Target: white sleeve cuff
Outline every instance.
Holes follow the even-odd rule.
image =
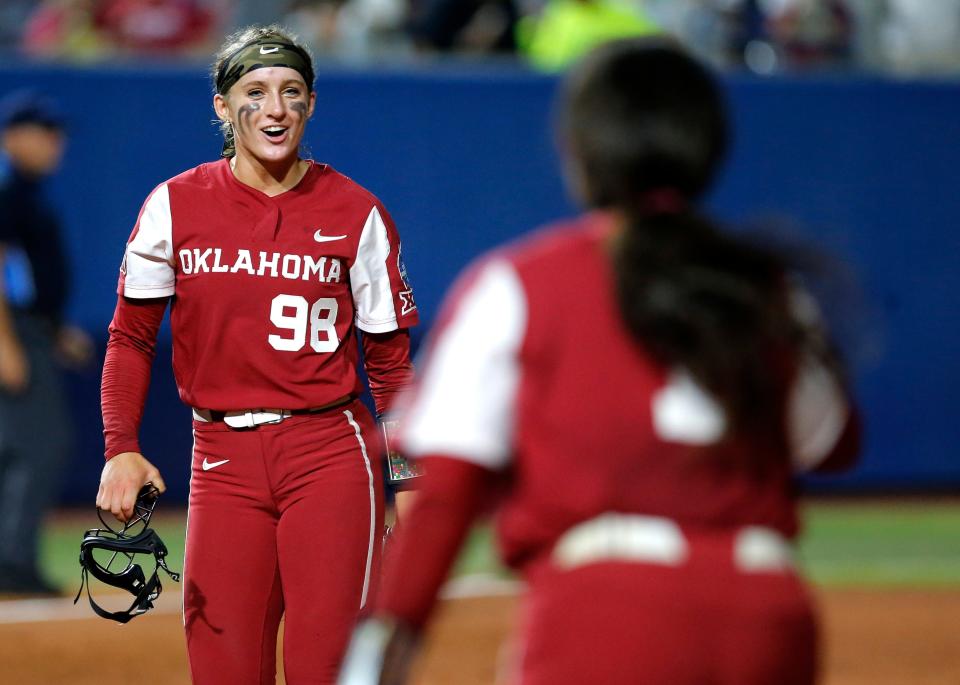
[[[174,296],[175,292],[175,285],[171,284],[167,286],[146,286],[142,287],[134,286],[124,283],[123,296],[132,299],[147,299]]]

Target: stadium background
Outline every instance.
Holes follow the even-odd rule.
[[[960,201],[955,185],[960,159],[960,90],[955,82],[831,76],[729,77],[737,145],[709,204],[723,217],[738,223],[763,222],[782,234],[813,241],[846,263],[846,301],[829,306],[857,370],[857,389],[868,420],[864,462],[852,475],[813,485],[843,491],[960,488],[960,423],[953,419],[960,401],[958,273]],[[565,197],[548,120],[556,80],[505,66],[462,66],[428,70],[322,71],[317,78],[318,107],[306,140],[312,155],[365,184],[386,203],[403,234],[406,261],[424,321],[417,338],[428,329],[441,298],[457,272],[480,251],[574,210]],[[201,68],[125,67],[90,69],[9,66],[0,69],[3,90],[29,85],[57,95],[70,115],[70,142],[65,164],[53,183],[53,195],[63,214],[76,272],[69,317],[91,332],[103,347],[115,300],[116,279],[123,248],[143,200],[155,185],[186,168],[218,156],[220,135],[211,121],[210,88]],[[169,334],[164,333],[144,428],[144,449],[167,476],[172,499],[184,501],[186,491],[185,455],[191,446],[189,422],[170,380]],[[96,489],[102,463],[97,374],[93,372],[70,377],[80,442],[63,489],[64,503],[84,503]]]

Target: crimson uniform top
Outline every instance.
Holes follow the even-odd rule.
[[[193,168],[158,186],[146,200],[127,247],[118,290],[124,297],[136,299],[170,297],[174,350],[174,372],[182,401],[194,407],[222,410],[271,408],[298,409],[319,406],[362,391],[356,367],[358,352],[354,326],[367,333],[385,333],[416,325],[418,315],[402,260],[399,237],[388,213],[373,195],[327,165],[314,163],[296,187],[273,198],[236,180],[226,159]]]
[[[767,526],[791,538],[797,531],[791,480],[794,470],[822,467],[855,456],[856,430],[846,395],[830,372],[814,361],[799,363],[787,401],[782,453],[763,461],[773,466],[761,478],[723,458],[722,450],[771,449],[747,440],[724,446],[726,420],[722,409],[682,370],[661,368],[627,330],[619,310],[607,241],[613,227],[604,214],[592,214],[574,223],[549,230],[480,262],[458,286],[431,338],[419,382],[404,411],[403,451],[413,457],[432,457],[418,502],[424,509],[456,484],[486,482],[461,475],[466,467],[508,474],[507,490],[499,508],[498,529],[501,552],[510,565],[530,571],[548,557],[556,540],[574,525],[612,511],[668,518],[690,531],[732,531],[744,526]],[[396,559],[404,574],[389,575],[383,608],[416,624],[423,619],[433,593],[420,578],[438,583],[444,575],[431,565],[448,561],[451,553],[431,547],[433,561],[411,538],[404,538]],[[466,521],[456,510],[477,505],[477,498],[459,490],[438,518],[439,505],[426,517],[415,510],[407,526],[421,538],[455,540],[460,536],[439,530],[451,520]],[[812,316],[808,301],[800,298],[795,307],[798,316]]]

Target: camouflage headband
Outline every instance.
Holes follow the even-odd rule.
[[[283,40],[278,36],[267,36],[255,42],[241,47],[223,61],[216,74],[216,91],[223,96],[245,75],[260,68],[277,67],[285,67],[293,69],[302,75],[309,91],[313,90],[314,73],[310,57],[304,49]],[[235,150],[233,129],[229,128],[226,132],[221,157],[234,157]]]
[[[251,44],[243,46],[223,61],[217,73],[216,86],[218,94],[225,95],[235,83],[248,73],[257,69],[271,67],[289,67],[300,73],[306,83],[309,90],[313,89],[314,74],[310,57],[302,47],[280,40],[272,40],[267,36]]]

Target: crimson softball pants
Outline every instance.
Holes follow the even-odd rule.
[[[356,617],[371,601],[378,576],[383,517],[383,498],[377,433],[370,413],[357,401],[322,413],[291,417],[279,423],[238,430],[219,422],[194,422],[195,443],[192,466],[184,576],[184,620],[191,673],[196,685],[258,685],[275,682],[277,627],[284,616],[283,660],[287,684],[333,683]]]
[[[680,568],[628,562],[603,562],[564,572],[546,572],[532,582],[523,609],[521,639],[509,683],[515,685],[581,685],[587,682],[608,685],[812,685],[816,679],[816,625],[807,591],[793,572],[743,573],[727,561],[698,564],[695,558]]]

